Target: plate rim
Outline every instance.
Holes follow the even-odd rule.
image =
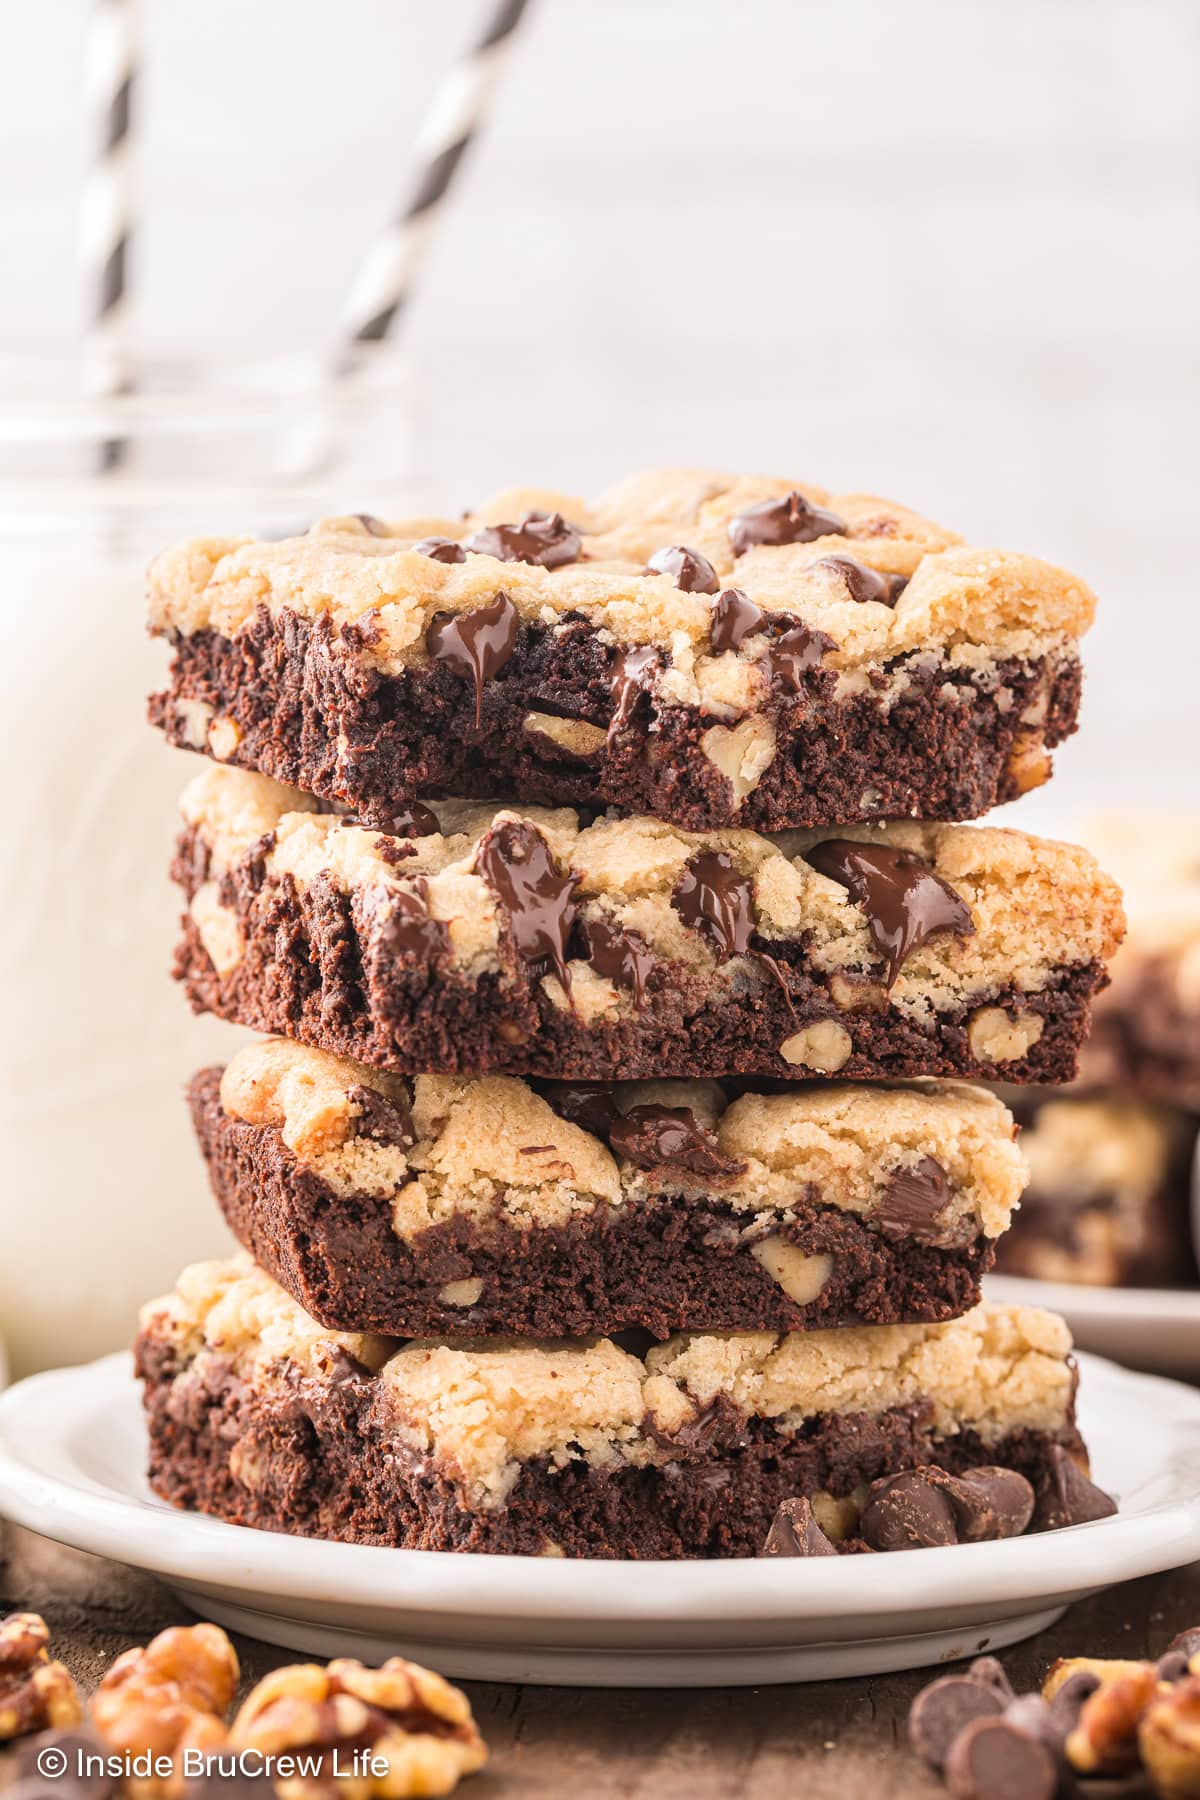
[[[65,1457],[70,1431],[104,1405],[137,1403],[130,1354],[120,1351],[93,1363],[43,1372],[0,1394],[0,1512],[46,1537],[147,1570],[167,1582],[176,1579],[353,1608],[394,1604],[401,1612],[543,1621],[729,1623],[870,1616],[874,1624],[964,1602],[975,1605],[1022,1600],[1048,1603],[1200,1559],[1200,1482],[1191,1498],[1166,1501],[1145,1513],[1091,1522],[1063,1532],[990,1543],[937,1547],[912,1556],[869,1559],[870,1581],[855,1576],[862,1559],[767,1561],[751,1558],[641,1562],[429,1551],[349,1544],[269,1532],[175,1511],[161,1502],[98,1482],[81,1471],[77,1482],[50,1471],[13,1445],[11,1427],[34,1403],[46,1441]],[[1185,1430],[1189,1413],[1200,1447],[1200,1391],[1160,1376],[1144,1374],[1084,1353],[1080,1365],[1126,1391],[1170,1390],[1172,1425]],[[637,1568],[635,1583],[613,1581],[616,1569]]]
[[[1066,1314],[1086,1315],[1096,1321],[1161,1328],[1179,1320],[1200,1326],[1200,1289],[1133,1287],[1112,1288],[992,1272],[985,1278],[986,1290],[996,1302],[1036,1306]],[[1196,1358],[1200,1364],[1200,1344]]]

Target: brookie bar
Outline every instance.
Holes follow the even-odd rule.
[[[894,503],[771,479],[674,470],[630,479],[592,506],[573,496],[513,490],[470,517],[386,524],[365,514],[324,520],[291,540],[195,539],[159,557],[150,570],[150,627],[175,645],[170,687],[152,700],[151,715],[172,742],[304,788],[385,825],[416,796],[511,794],[526,802],[591,804],[657,816],[694,831],[740,825],[766,830],[891,817],[967,819],[1048,779],[1051,748],[1074,730],[1080,682],[1077,639],[1091,624],[1094,596],[1070,574],[1026,556],[966,547],[956,535]]]
[[[546,1344],[480,1340],[409,1341],[327,1332],[247,1259],[185,1270],[174,1294],[145,1307],[136,1351],[151,1438],[151,1485],[169,1501],[244,1525],[377,1545],[572,1556],[699,1557],[756,1555],[783,1500],[804,1495],[830,1539],[853,1540],[868,1485],[882,1476],[933,1464],[956,1473],[982,1465],[1013,1468],[1034,1484],[1042,1517],[1064,1454],[1087,1468],[1073,1413],[1075,1379],[1067,1327],[1053,1315],[1030,1309],[983,1307],[947,1324],[870,1327],[804,1334],[684,1335],[636,1355],[608,1338]]]
[[[418,1075],[411,1083],[277,1038],[240,1050],[224,1072],[206,1069],[191,1084],[192,1113],[218,1202],[236,1236],[307,1311],[325,1326],[399,1336],[585,1336],[641,1327],[660,1339],[677,1330],[797,1329],[952,1318],[979,1302],[979,1282],[1024,1184],[1011,1116],[993,1095],[964,1085],[900,1089],[824,1084],[729,1097],[713,1082],[666,1081],[623,1085],[544,1083],[540,1092],[517,1078]]]
[[[188,898],[177,968],[195,1008],[395,1072],[500,1072],[589,1079],[755,1074],[870,1079],[941,1075],[1051,1082],[1071,1077],[1090,1004],[1123,928],[1119,892],[1084,851],[1001,829],[912,823],[767,837],[741,830],[697,837],[653,820],[584,819],[569,809],[524,811],[453,801],[418,807],[389,834],[368,829],[260,776],[213,766],[188,787],[175,873]]]

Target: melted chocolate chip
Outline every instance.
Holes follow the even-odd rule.
[[[647,1352],[660,1341],[652,1332],[642,1326],[628,1326],[610,1334],[611,1340],[628,1353],[644,1361]]]
[[[945,1775],[950,1792],[960,1800],[1053,1800],[1059,1789],[1059,1771],[1054,1757],[1044,1744],[1023,1735],[1014,1725],[999,1717],[980,1717],[969,1723],[957,1736],[946,1755]]]
[[[358,1109],[358,1115],[354,1123],[355,1135],[389,1147],[409,1148],[416,1141],[411,1114],[406,1102],[393,1101],[376,1089],[363,1086],[356,1086],[348,1091],[347,1097]]]
[[[609,1142],[615,1154],[649,1172],[668,1166],[707,1179],[733,1179],[745,1172],[745,1165],[723,1155],[712,1136],[703,1130],[689,1108],[646,1104],[617,1115],[609,1127]]]
[[[475,694],[475,725],[480,725],[483,685],[511,660],[518,640],[520,616],[510,597],[501,590],[490,604],[464,613],[435,615],[425,633],[425,646],[431,657],[473,681]]]
[[[467,540],[466,549],[479,554],[487,554],[502,561],[531,563],[550,570],[578,560],[582,545],[581,532],[559,514],[534,510],[527,512],[518,523],[505,523],[484,527]]]
[[[399,889],[392,895],[384,929],[386,946],[391,953],[427,962],[442,954],[448,943],[448,932],[445,924],[429,914],[427,883],[421,878],[414,882],[411,889]]]
[[[1034,1491],[1030,1482],[1017,1471],[998,1466],[984,1466],[965,1471],[953,1480],[949,1493],[955,1512],[959,1542],[995,1541],[1022,1534],[1030,1523],[1034,1506]]]
[[[565,952],[576,911],[572,896],[580,878],[575,872],[562,875],[541,832],[525,822],[506,822],[490,830],[479,843],[474,864],[507,914],[520,958],[535,968],[550,963],[568,994],[571,988]]]
[[[798,693],[802,685],[801,677],[804,672],[820,664],[825,651],[833,647],[833,640],[823,633],[799,621],[780,631],[773,639],[767,658],[768,667],[773,680],[788,692]]]
[[[467,552],[459,542],[448,538],[434,535],[423,539],[411,545],[413,552],[444,564],[458,564],[466,561]]]
[[[817,1523],[808,1498],[801,1496],[784,1500],[777,1509],[759,1555],[763,1557],[801,1557],[837,1555],[836,1548]]]
[[[655,959],[647,944],[638,934],[626,931],[601,919],[593,918],[583,921],[582,930],[586,957],[598,974],[631,991],[635,1008],[640,1010],[644,1004],[646,981],[655,964]]]
[[[976,1718],[1001,1716],[1005,1707],[1005,1698],[995,1688],[968,1675],[953,1675],[939,1678],[923,1689],[913,1701],[908,1720],[909,1741],[915,1753],[930,1766],[939,1771],[943,1768],[951,1747],[961,1732]]]
[[[893,608],[907,583],[908,577],[887,574],[847,557],[831,556],[818,559],[811,567],[830,569],[840,576],[852,600],[858,603],[875,602]]]
[[[711,562],[701,554],[684,546],[671,546],[658,551],[649,561],[647,572],[667,575],[674,579],[676,586],[684,592],[700,594],[715,594],[719,586],[717,574]]]
[[[728,854],[722,851],[701,851],[689,860],[672,897],[672,906],[686,926],[702,932],[722,961],[748,951],[755,924],[752,884],[736,870]]]
[[[786,496],[759,503],[734,516],[729,522],[728,535],[736,557],[757,546],[779,546],[812,541],[826,535],[843,535],[846,530],[845,523],[835,515],[812,504],[796,490]]]
[[[710,618],[710,642],[714,653],[735,651],[750,637],[761,634],[768,629],[767,615],[740,589],[732,588],[720,593],[713,605]]]
[[[911,1168],[899,1168],[893,1172],[873,1214],[873,1223],[885,1236],[905,1238],[923,1244],[945,1244],[945,1229],[937,1223],[944,1213],[953,1191],[945,1169],[934,1158],[926,1156]]]
[[[765,660],[766,669],[774,681],[791,693],[799,692],[802,672],[820,664],[822,655],[834,646],[832,638],[788,614],[766,614],[740,589],[728,589],[721,593],[713,605],[710,622],[710,642],[714,652],[736,651],[750,637],[766,634],[772,641]]]
[[[648,676],[658,662],[659,652],[651,645],[618,646],[610,679],[610,688],[613,704],[613,712],[608,731],[609,742],[631,722],[639,702],[648,692]]]
[[[613,1099],[611,1086],[600,1083],[554,1083],[545,1085],[545,1097],[560,1117],[599,1138],[607,1144],[613,1123],[621,1116]]]
[[[950,931],[966,937],[975,932],[968,904],[917,855],[886,844],[828,839],[804,853],[810,865],[847,888],[853,901],[865,911],[872,943],[885,959],[887,987],[893,986],[907,957],[938,931]]]
[[[415,800],[407,806],[400,808],[386,817],[363,817],[352,812],[342,815],[342,824],[348,826],[360,826],[401,838],[417,838],[437,834],[442,830],[437,815],[423,803]]]
[[[385,523],[373,514],[359,512],[353,515],[370,535],[386,538],[389,534]]]
[[[1039,1531],[1059,1529],[1112,1516],[1118,1511],[1116,1502],[1085,1475],[1068,1452],[1056,1444],[1049,1449],[1047,1477],[1040,1486],[1033,1516],[1033,1529]]]

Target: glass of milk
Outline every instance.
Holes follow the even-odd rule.
[[[426,504],[413,482],[407,386],[395,356],[381,353],[331,390],[310,370],[291,365],[214,371],[142,367],[127,398],[102,405],[80,402],[74,370],[0,363],[0,594],[6,651],[0,662],[5,781],[2,867],[2,1074],[0,1100],[0,1347],[6,1344],[12,1375],[91,1357],[129,1343],[141,1302],[169,1287],[182,1264],[229,1247],[187,1119],[183,1088],[195,1069],[228,1059],[243,1034],[208,1018],[195,1019],[169,973],[181,902],[168,877],[180,792],[200,760],[167,748],[145,722],[146,695],[165,681],[169,649],[144,631],[144,567],[157,550],[187,534],[288,535],[324,514],[363,511],[402,516]]]

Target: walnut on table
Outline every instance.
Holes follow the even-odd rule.
[[[306,1800],[335,1793],[344,1800],[388,1800],[450,1794],[462,1776],[480,1768],[488,1755],[465,1696],[439,1676],[401,1658],[391,1658],[375,1671],[352,1659],[336,1659],[325,1668],[314,1664],[285,1667],[265,1677],[244,1701],[229,1732],[229,1746],[238,1752],[253,1749],[272,1755],[319,1750],[329,1759],[318,1777],[275,1780],[280,1800]],[[339,1769],[352,1771],[333,1779],[333,1758],[336,1751]],[[354,1750],[370,1753],[360,1758],[361,1772],[354,1772]]]
[[[236,1652],[223,1630],[211,1624],[167,1628],[143,1648],[132,1648],[116,1658],[106,1673],[90,1703],[91,1722],[110,1751],[132,1757],[145,1752],[173,1759],[173,1776],[129,1779],[125,1787],[132,1800],[172,1800],[183,1791],[183,1760],[186,1750],[216,1751],[226,1743],[226,1716],[235,1694],[240,1672]]]
[[[82,1705],[72,1676],[61,1663],[51,1660],[48,1653],[49,1631],[43,1619],[35,1613],[13,1613],[0,1621],[0,1743],[31,1732],[71,1727],[82,1719]]]

